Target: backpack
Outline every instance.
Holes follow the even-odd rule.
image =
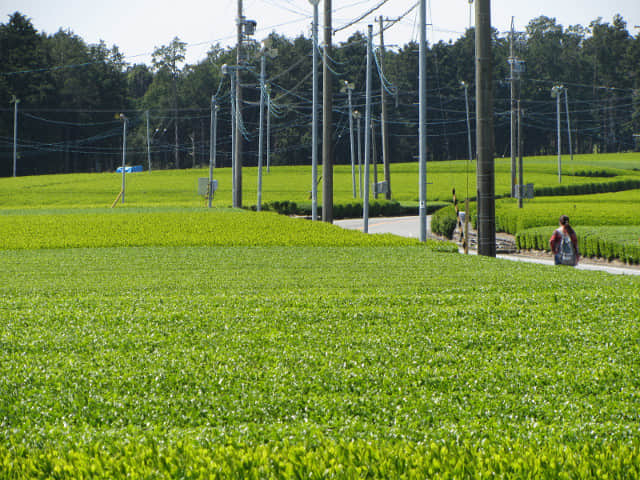
[[[560,263],[564,265],[568,265],[573,266],[576,264],[576,257],[575,252],[571,238],[568,234],[562,232],[562,238],[560,247],[559,251],[560,255]]]

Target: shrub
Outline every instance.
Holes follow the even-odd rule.
[[[457,217],[454,206],[449,206],[442,208],[432,215],[431,228],[432,232],[450,239],[452,238],[457,224]]]

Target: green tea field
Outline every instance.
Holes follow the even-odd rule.
[[[343,479],[367,478],[446,479],[587,479],[640,478],[640,276],[619,276],[457,254],[457,245],[342,230],[337,226],[264,212],[229,210],[227,193],[221,191],[211,211],[195,193],[197,170],[131,175],[130,203],[110,209],[120,184],[115,174],[0,179],[0,479],[134,478]],[[594,218],[590,235],[609,236],[624,245],[637,226],[601,222],[599,213],[624,197],[632,209],[637,203],[637,190],[584,196],[540,197],[525,205],[542,223],[530,222],[504,199],[498,210],[513,211],[510,223],[544,229],[559,202],[576,202],[575,221]],[[456,164],[456,172],[442,177],[466,182],[465,164]],[[398,178],[398,195],[414,201],[413,194]],[[539,176],[553,182],[546,159]],[[634,177],[632,161],[619,167]],[[445,196],[445,181],[431,189]],[[635,210],[618,219],[630,223]]]

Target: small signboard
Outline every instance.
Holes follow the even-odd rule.
[[[388,183],[387,181],[384,181],[374,184],[374,193],[377,194],[384,194],[388,193]]]
[[[520,189],[520,185],[518,184],[515,185],[515,198],[532,199],[534,198],[534,184],[530,183],[529,184],[523,185],[523,196],[521,197]]]
[[[198,180],[198,195],[206,196],[208,195],[209,177],[199,177]],[[212,179],[212,195],[217,191],[218,184],[218,180]]]
[[[142,172],[144,168],[140,165],[135,165],[137,166],[125,166],[124,168],[126,173],[138,172]],[[118,173],[122,173],[122,167],[118,167],[116,171]]]

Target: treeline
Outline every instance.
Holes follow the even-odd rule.
[[[204,60],[195,65],[184,64],[187,45],[176,38],[153,53],[151,65],[129,64],[117,46],[89,45],[71,31],[60,30],[54,34],[40,33],[28,18],[16,11],[0,30],[0,176],[13,174],[14,100],[18,98],[17,175],[114,170],[122,161],[122,114],[128,118],[127,163],[162,168],[186,168],[209,163],[212,96],[217,102],[217,166],[229,166],[231,156],[230,83],[221,66],[236,64],[236,49],[213,46]],[[640,35],[631,35],[623,18],[616,16],[611,24],[598,19],[586,27],[578,25],[565,28],[546,16],[534,19],[514,39],[514,55],[526,63],[518,88],[524,114],[523,131],[525,156],[556,152],[556,100],[550,96],[553,85],[562,84],[567,90],[574,153],[638,150],[640,123]],[[269,147],[270,165],[310,163],[312,40],[301,36],[292,40],[272,32],[267,60],[267,85],[270,127]],[[463,81],[469,85],[472,131],[474,127],[474,32],[471,28],[455,42],[441,42],[428,46],[428,147],[430,160],[467,158],[467,122]],[[380,85],[387,90],[391,162],[409,162],[417,155],[418,45],[413,43],[391,49],[376,48],[374,70],[374,134],[377,159],[380,155]],[[366,38],[359,32],[333,48],[330,68],[334,71],[334,122],[336,163],[350,163],[349,120],[345,82],[353,84],[353,109],[364,112]],[[510,36],[494,32],[495,155],[509,156],[510,132]],[[243,48],[246,65],[243,81],[242,133],[245,138],[244,165],[257,163],[260,44],[252,41]],[[563,150],[568,150],[564,96],[562,104]]]

